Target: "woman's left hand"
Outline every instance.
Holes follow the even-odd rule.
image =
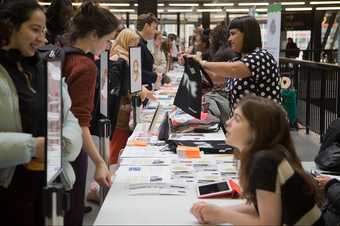
[[[156,101],[157,99],[157,98],[152,91],[148,90],[143,84],[142,88],[142,92],[141,90],[140,97],[143,102],[146,98],[152,101]]]
[[[111,177],[112,177],[112,173],[109,170],[105,163],[106,162],[103,162],[96,165],[95,178],[96,181],[99,185],[107,187],[111,187],[112,182]]]
[[[208,223],[213,224],[217,224],[224,223],[223,216],[223,208],[216,205],[205,203],[207,202],[198,202],[194,204],[191,209],[191,213],[195,216],[199,223],[203,224]]]
[[[332,178],[328,176],[321,176],[323,175],[315,177],[315,179],[317,182],[318,188],[322,190],[324,189],[326,185]]]

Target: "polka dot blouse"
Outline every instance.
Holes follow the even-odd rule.
[[[250,93],[259,96],[268,98],[280,103],[281,103],[281,98],[278,67],[275,60],[271,54],[267,51],[263,49],[256,49],[255,51],[242,57],[239,61],[245,64],[249,69],[251,73],[250,77],[242,78],[232,78],[228,80],[227,90],[229,90],[230,100],[230,107],[232,111],[233,111],[239,101],[246,95]]]

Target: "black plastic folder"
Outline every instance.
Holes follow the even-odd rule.
[[[174,105],[178,107],[187,113],[200,120],[201,111],[202,91],[202,82],[204,84],[208,83],[211,87],[212,85],[211,79],[207,75],[202,69],[199,63],[192,58],[185,57],[184,72],[183,76],[179,85],[179,87],[174,100]]]

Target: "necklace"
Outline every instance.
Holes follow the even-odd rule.
[[[22,66],[20,62],[17,62],[17,67],[19,71],[23,73],[24,77],[25,77],[27,86],[32,93],[35,94],[36,94],[36,90],[33,88],[32,83],[32,74],[28,72],[25,71]]]

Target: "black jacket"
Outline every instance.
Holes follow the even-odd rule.
[[[237,54],[230,48],[225,45],[221,46],[220,47],[216,52],[212,54],[212,62],[227,62],[233,60],[236,56],[237,58]]]
[[[335,179],[332,179],[326,184],[325,189],[326,204],[323,208],[322,213],[323,218],[326,226],[333,226],[340,225],[340,181]]]
[[[153,70],[154,59],[151,53],[147,47],[147,41],[145,40],[140,36],[140,40],[139,45],[141,48],[141,53],[142,73],[142,84],[147,84],[149,89],[153,88],[152,87],[152,83],[155,83],[157,78],[157,75]]]
[[[122,96],[127,96],[129,87],[129,67],[127,63],[124,59],[120,58],[118,60],[114,61],[109,60],[108,81],[108,108],[107,106],[108,112],[108,118],[111,124],[111,135],[112,135],[116,126],[117,119],[119,110],[120,102]],[[100,98],[99,94],[100,90],[100,77],[98,74],[94,102],[94,109],[92,113],[91,130],[91,135],[99,135],[98,121],[104,117],[100,112],[100,103],[99,105]],[[99,60],[95,62],[99,69],[100,62]]]

